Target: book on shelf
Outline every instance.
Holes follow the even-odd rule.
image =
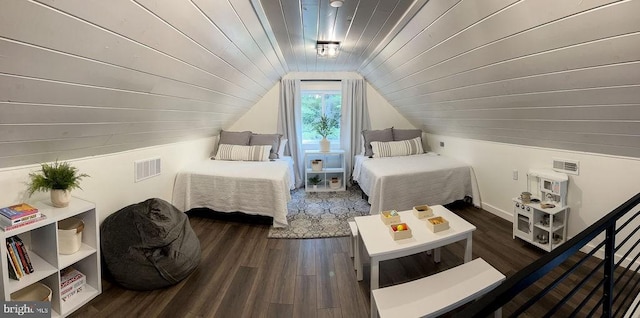
[[[60,272],[60,296],[62,300],[66,302],[70,298],[74,295],[81,292],[84,287],[86,283],[86,276],[82,273],[72,267],[68,267]]]
[[[84,285],[77,288],[71,290],[67,293],[66,294],[62,294],[61,297],[62,301],[65,302],[71,299],[73,296],[78,294],[82,292]]]
[[[34,269],[27,251],[26,247],[22,241],[18,236],[13,236],[6,239],[6,243],[8,256],[11,264],[12,265],[18,279],[24,276],[34,272]]]
[[[20,257],[21,262],[23,266],[25,273],[33,273],[34,271],[28,252],[24,244],[21,239],[17,236],[13,236],[12,239],[13,240],[12,244],[14,244],[17,250]]]
[[[11,258],[9,254],[9,251],[7,251],[8,268],[9,278],[16,280],[17,280],[21,279],[18,277],[16,269]]]
[[[20,278],[24,276],[24,274],[21,270],[21,266],[19,262],[15,252],[9,241],[7,239],[6,246],[7,244],[7,249],[10,256],[10,258],[15,269],[17,274],[17,277]]]
[[[27,221],[31,219],[39,217],[41,214],[38,209],[26,203],[22,203],[14,205],[8,207],[0,208],[0,223],[6,226],[14,225],[23,222]]]
[[[9,243],[16,257],[18,265],[23,275],[27,275],[29,274],[28,267],[25,266],[25,263],[23,263],[23,255],[20,254],[17,246],[14,241],[12,237],[11,237],[6,240],[9,240]]]
[[[5,232],[11,230],[32,224],[45,219],[47,218],[45,214],[41,214],[36,217],[31,218],[26,221],[23,221],[19,223],[11,225],[4,224],[3,222],[0,222],[0,228],[2,228]]]

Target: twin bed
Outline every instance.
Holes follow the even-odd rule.
[[[208,160],[194,164],[178,173],[175,181],[173,195],[173,204],[179,209],[186,211],[193,208],[206,207],[218,212],[240,212],[273,217],[273,227],[287,227],[287,203],[291,200],[290,193],[294,186],[293,162],[289,156],[282,159],[276,159],[272,161],[238,161]]]
[[[250,131],[235,132],[221,131],[215,157],[205,161],[196,163],[184,169],[177,174],[174,186],[172,203],[179,209],[186,211],[193,208],[208,208],[217,212],[238,212],[273,217],[273,227],[287,227],[287,204],[291,199],[290,192],[295,186],[294,164],[291,157],[284,156],[284,150],[287,140],[278,134],[257,134]]]
[[[368,197],[368,201],[371,205],[370,213],[375,214],[385,210],[410,210],[414,206],[422,204],[435,205],[445,204],[471,197],[475,206],[480,206],[479,193],[473,170],[469,165],[451,158],[430,152],[416,155],[376,158],[371,158],[360,155],[356,156],[354,165],[353,178]]]

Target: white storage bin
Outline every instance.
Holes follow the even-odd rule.
[[[59,254],[72,254],[76,252],[80,249],[82,242],[82,232],[84,229],[84,223],[82,219],[72,217],[58,222]]]

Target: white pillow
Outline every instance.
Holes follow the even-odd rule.
[[[384,157],[403,156],[419,154],[424,153],[420,136],[409,140],[396,141],[384,142],[372,141],[371,144],[373,152],[373,157]]]
[[[282,158],[286,155],[284,155],[285,149],[287,145],[288,139],[282,138],[280,141],[280,143],[279,148],[277,152],[278,156],[278,158]]]
[[[218,146],[218,151],[215,157],[216,160],[244,161],[268,161],[269,159],[270,152],[272,145],[256,145],[252,146],[236,145],[222,144]]]

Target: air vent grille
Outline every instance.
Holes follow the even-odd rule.
[[[134,171],[135,177],[135,182],[139,182],[146,179],[160,175],[161,171],[161,158],[153,158],[151,159],[140,160],[134,162],[135,172]]]
[[[554,158],[553,161],[553,170],[560,172],[562,172],[575,175],[579,175],[579,161],[566,159],[562,159]]]

